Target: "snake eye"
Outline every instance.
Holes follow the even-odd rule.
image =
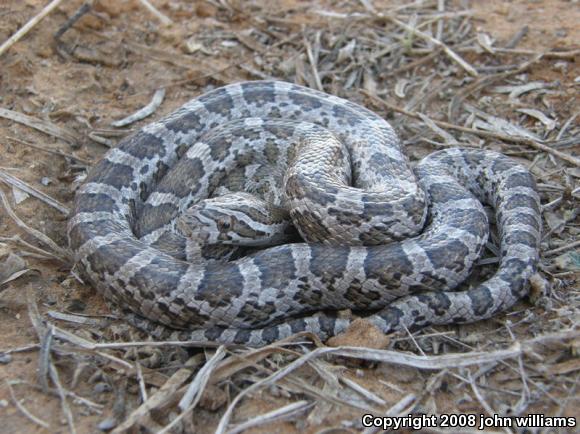
[[[231,223],[228,221],[224,220],[220,220],[219,222],[218,220],[218,227],[221,229],[226,229],[226,230],[230,228],[231,227]]]

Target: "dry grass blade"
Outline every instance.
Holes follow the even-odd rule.
[[[580,247],[580,240],[579,240],[572,242],[557,248],[544,252],[543,255],[546,257],[553,256],[564,252],[570,250]]]
[[[519,30],[519,31],[515,33],[513,37],[506,43],[504,48],[511,49],[515,48],[519,43],[523,37],[524,37],[528,34],[529,30],[529,26],[525,25]]]
[[[300,353],[283,347],[286,345],[296,345],[292,340],[299,335],[295,335],[264,347],[249,350],[240,355],[234,353],[232,356],[223,361],[215,370],[213,382],[216,383],[231,377],[238,372],[252,366],[256,366],[261,361],[274,354],[284,354],[298,357]]]
[[[68,403],[67,394],[61,383],[59,374],[53,362],[51,360],[49,367],[49,371],[50,377],[52,381],[55,385],[61,402],[61,409],[64,414],[71,434],[76,434],[76,429],[73,414]]]
[[[166,26],[173,24],[173,21],[168,17],[162,13],[156,8],[147,0],[139,0],[140,3],[150,12],[161,21],[162,24]]]
[[[14,273],[8,276],[0,281],[0,291],[5,290],[4,286],[8,284],[8,283],[17,279],[23,275],[31,271],[30,269],[25,269]]]
[[[179,404],[181,412],[173,421],[157,433],[160,434],[164,434],[168,432],[195,408],[201,398],[203,392],[206,387],[207,386],[213,371],[226,354],[224,346],[220,346],[212,357],[200,370],[195,377]]]
[[[0,353],[7,354],[32,351],[40,348],[38,344],[30,344],[32,345],[27,345],[25,346],[7,349],[0,349]]]
[[[546,127],[546,131],[552,131],[556,126],[556,121],[547,116],[546,114],[536,109],[532,109],[520,108],[516,110],[538,120]]]
[[[148,347],[157,348],[178,347],[207,348],[218,347],[221,345],[217,343],[209,343],[201,341],[133,341],[129,342],[118,342],[96,343],[91,343],[85,348],[94,350],[101,349],[117,349],[137,347]]]
[[[353,409],[359,411],[370,411],[375,413],[381,410],[375,405],[369,405],[373,401],[366,402],[351,394],[344,397],[337,397],[335,393],[329,392],[327,388],[320,388],[312,385],[306,380],[300,377],[299,372],[293,372],[281,380],[278,380],[276,384],[285,387],[291,388],[296,393],[300,393],[306,395],[319,402],[324,402],[341,407]]]
[[[403,28],[411,33],[424,39],[430,42],[434,45],[442,49],[445,53],[448,56],[455,62],[461,66],[466,72],[472,76],[476,77],[479,75],[475,68],[466,61],[458,54],[452,50],[449,46],[432,36],[417,29],[407,24],[388,14],[377,14],[377,16],[388,20]]]
[[[53,250],[52,255],[57,259],[65,263],[69,264],[72,262],[68,251],[59,246],[51,239],[41,232],[28,226],[14,213],[4,192],[0,188],[0,199],[7,213],[18,226],[49,247]]]
[[[220,346],[212,357],[204,366],[196,376],[179,403],[179,407],[183,412],[189,407],[195,407],[200,398],[203,391],[209,379],[209,375],[205,375],[211,373],[216,368],[218,363],[224,358],[226,354],[224,346]]]
[[[309,61],[316,86],[319,91],[324,91],[323,87],[318,70],[317,61],[313,53],[312,47],[307,38],[303,38],[304,43]]]
[[[438,47],[431,53],[425,56],[421,56],[421,57],[398,68],[385,74],[384,77],[398,76],[404,72],[409,71],[422,65],[430,62],[440,55],[442,48]]]
[[[479,76],[478,71],[460,56],[456,53],[448,46],[442,42],[416,29],[408,28],[405,23],[399,21],[392,17],[391,20],[399,25],[403,26],[407,28],[415,34],[431,42],[435,45],[442,48],[445,53],[453,60],[457,63],[470,75],[475,77]]]
[[[432,119],[421,113],[416,113],[424,123],[445,141],[445,144],[449,146],[458,146],[459,142],[452,135],[448,133],[443,129],[438,126]]]
[[[64,313],[55,311],[46,311],[47,315],[51,318],[62,321],[66,321],[71,323],[80,324],[88,326],[95,328],[101,328],[111,323],[109,319],[97,319],[79,315],[69,314]]]
[[[494,414],[497,414],[489,405],[481,394],[479,389],[476,384],[474,379],[473,379],[470,374],[468,377],[469,383],[474,394],[479,402],[485,410],[488,415],[493,417]]]
[[[339,377],[342,382],[349,387],[368,400],[375,403],[375,404],[383,406],[388,403],[384,400],[360,385],[356,382],[345,377]]]
[[[40,349],[39,360],[38,377],[38,381],[41,386],[44,393],[46,393],[49,386],[48,379],[50,367],[50,354],[53,336],[54,336],[54,330],[51,326],[45,330],[47,331],[40,337],[41,344]]]
[[[95,351],[97,345],[93,342],[87,339],[81,337],[62,329],[55,327],[54,330],[55,336],[59,339],[70,343],[84,350],[89,351],[93,351],[98,355],[103,358],[113,363],[123,369],[133,370],[133,365],[119,358],[107,353],[100,351]]]
[[[93,6],[94,0],[86,0],[67,20],[64,24],[62,24],[59,28],[54,34],[54,38],[57,43],[59,43],[62,36],[81,18],[91,10]]]
[[[537,135],[525,128],[514,124],[502,118],[491,115],[468,104],[464,103],[463,105],[467,111],[477,117],[474,121],[473,124],[484,130],[498,134],[513,137],[524,138],[533,141],[539,141],[540,139]]]
[[[60,4],[64,0],[53,0],[46,6],[36,15],[32,18],[21,28],[0,46],[0,56],[6,52],[10,47],[24,36],[37,24]]]
[[[28,288],[26,295],[29,317],[38,337],[41,342],[41,350],[46,354],[40,358],[40,371],[47,370],[50,378],[56,387],[61,403],[61,409],[66,418],[69,429],[72,434],[76,434],[76,430],[72,412],[67,401],[67,394],[60,381],[60,377],[51,357],[50,352],[52,337],[55,333],[55,327],[52,325],[47,326],[44,324],[38,308],[32,288]],[[42,389],[48,391],[48,385]],[[41,385],[44,383],[41,380]]]
[[[541,52],[536,50],[522,49],[515,49],[501,48],[499,47],[494,50],[497,55],[498,53],[513,54],[535,55],[536,56],[541,55],[546,58],[557,59],[568,59],[572,60],[580,53],[580,49],[576,49],[557,51],[559,50]],[[464,51],[469,51],[472,49],[469,48]]]
[[[414,394],[408,394],[399,401],[385,412],[385,417],[398,417],[403,416],[409,413],[416,404],[417,398]],[[373,434],[380,431],[380,427],[369,427],[361,433],[364,434]]]
[[[23,260],[21,256],[15,254],[10,251],[6,254],[1,243],[0,244],[0,292],[4,290],[8,283],[31,271],[27,266],[27,262]]]
[[[76,402],[82,403],[82,404],[91,409],[91,411],[97,414],[101,414],[104,407],[104,405],[96,403],[75,393],[70,391],[66,391],[67,396],[71,398]],[[41,387],[35,384],[31,384],[27,382],[18,380],[14,380],[10,382],[12,385],[21,384],[35,389],[41,391]],[[51,388],[46,392],[53,396],[58,396],[58,392],[55,388]]]
[[[148,399],[148,395],[145,382],[142,370],[141,365],[138,361],[135,366],[136,366],[136,373],[138,380],[139,388],[141,396],[141,400],[145,403]]]
[[[52,122],[40,119],[11,110],[3,108],[0,108],[0,117],[14,121],[22,124],[51,136],[58,138],[76,146],[81,142],[80,138],[72,131],[56,125]]]
[[[67,207],[51,197],[29,185],[23,181],[7,173],[0,169],[0,179],[6,183],[19,189],[33,196],[59,211],[64,215],[68,215],[70,211]]]
[[[10,393],[11,398],[18,409],[24,414],[26,418],[30,420],[34,423],[46,429],[50,429],[50,425],[46,422],[39,418],[35,416],[29,411],[20,402],[16,397],[13,389],[10,382],[7,380],[4,381]]]
[[[309,353],[309,358],[318,357],[323,354],[332,354],[332,355],[378,362],[389,363],[417,368],[425,370],[437,370],[455,367],[462,367],[491,362],[515,357],[522,353],[521,346],[517,343],[507,349],[488,352],[477,352],[453,354],[449,354],[438,356],[419,356],[414,354],[395,351],[374,349],[358,347],[348,347],[320,348]]]
[[[32,251],[33,252],[28,252],[21,250],[20,251],[21,256],[27,256],[36,258],[44,260],[49,260],[54,258],[53,254],[31,244],[22,239],[19,235],[14,235],[11,237],[0,237],[0,241],[4,242],[9,243],[20,248],[23,246]]]
[[[111,148],[116,146],[116,142],[108,137],[121,138],[127,135],[131,130],[121,130],[101,129],[97,129],[89,132],[88,137],[92,140],[107,147]]]
[[[442,121],[432,120],[434,124],[440,127],[472,134],[483,137],[493,138],[509,142],[527,145],[538,150],[543,151],[552,155],[575,166],[580,167],[580,159],[552,148],[545,144],[526,137],[516,136],[493,132],[474,129]],[[374,101],[387,108],[394,111],[417,119],[421,119],[421,114],[414,112],[405,110],[387,102],[383,99],[362,90],[361,92],[370,98]]]
[[[165,88],[180,86],[206,78],[214,78],[214,79],[234,67],[239,66],[249,61],[254,58],[255,54],[253,52],[248,55],[241,58],[241,59],[229,64],[225,67],[218,69],[214,69],[207,73],[200,74],[186,79],[167,82],[162,86]],[[267,47],[267,54],[279,47],[290,43],[299,37],[303,36],[303,32],[297,32]]]
[[[580,114],[580,112],[575,112],[570,117],[563,125],[558,134],[556,137],[556,140],[559,141],[563,136],[574,121]]]
[[[284,420],[288,418],[293,417],[313,406],[313,404],[306,401],[298,401],[261,415],[255,417],[234,427],[226,433],[229,434],[237,434],[252,428],[274,422]]]
[[[246,388],[236,396],[222,417],[215,434],[225,433],[235,407],[242,398],[259,388],[275,383],[311,360],[326,355],[332,355],[378,362],[389,363],[429,370],[438,370],[453,367],[462,367],[484,363],[516,357],[522,353],[520,345],[516,343],[510,349],[491,352],[474,352],[467,354],[454,354],[439,356],[420,356],[394,351],[355,347],[318,348],[304,355],[278,371]]]
[[[544,54],[540,53],[533,58],[523,63],[516,68],[502,73],[482,77],[460,90],[452,97],[448,111],[448,118],[453,122],[457,121],[459,109],[468,96],[494,83],[525,71],[531,66],[535,64],[544,58]]]
[[[25,146],[47,153],[59,156],[64,158],[68,158],[72,160],[83,164],[87,166],[91,166],[92,162],[86,159],[81,158],[73,155],[69,153],[64,152],[60,150],[48,149],[19,139],[14,137],[6,136],[7,139]]]
[[[519,85],[509,86],[498,86],[493,89],[495,92],[502,93],[508,93],[511,100],[515,100],[525,93],[535,90],[550,88],[554,87],[552,83],[536,82],[530,82],[525,84]]]
[[[152,395],[139,407],[134,410],[125,421],[116,427],[111,434],[120,434],[127,431],[132,427],[140,424],[144,421],[151,411],[156,409],[164,405],[173,398],[178,390],[185,382],[191,376],[193,368],[200,363],[200,354],[192,357],[185,363],[184,367],[175,372],[163,385],[159,390]]]
[[[161,104],[165,96],[165,89],[161,88],[156,91],[150,103],[145,106],[134,113],[120,120],[110,123],[114,127],[122,127],[138,121],[143,119],[153,114]]]

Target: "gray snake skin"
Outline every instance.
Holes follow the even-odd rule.
[[[366,314],[366,319],[386,333],[438,324],[463,323],[484,319],[505,310],[528,292],[528,280],[536,270],[541,230],[539,199],[533,178],[527,170],[501,154],[475,149],[449,149],[430,154],[411,170],[395,133],[386,121],[365,108],[343,99],[286,82],[256,81],[229,85],[202,95],[161,120],[148,125],[107,153],[77,192],[68,227],[69,243],[81,272],[109,301],[128,310],[127,319],[158,336],[170,328],[177,339],[260,346],[301,331],[310,331],[324,339],[344,331],[352,321],[337,314],[343,308]],[[501,249],[498,270],[489,280],[472,287],[455,290],[468,276],[487,243],[489,225],[481,201],[494,207]]]

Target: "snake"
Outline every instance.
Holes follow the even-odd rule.
[[[529,170],[503,154],[483,149],[451,147],[434,152],[412,165],[395,131],[385,119],[363,106],[340,97],[284,81],[248,81],[215,88],[191,100],[172,113],[141,128],[108,151],[91,170],[76,193],[66,232],[77,270],[105,299],[125,312],[123,318],[152,334],[199,342],[261,346],[301,332],[310,332],[323,340],[346,331],[357,315],[384,333],[483,320],[507,310],[528,293],[530,278],[537,272],[541,234],[541,208],[535,180]],[[491,206],[497,230],[497,270],[484,281],[469,284],[469,277],[490,243],[490,222],[484,204]]]

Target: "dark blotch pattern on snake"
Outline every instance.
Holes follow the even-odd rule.
[[[324,339],[345,330],[351,321],[331,313],[345,308],[367,314],[366,319],[386,333],[432,325],[478,321],[507,309],[527,293],[529,279],[536,269],[541,228],[539,199],[532,176],[526,169],[496,152],[468,149],[449,149],[428,155],[412,170],[390,125],[371,111],[349,101],[289,83],[256,81],[230,85],[202,95],[163,119],[148,125],[110,151],[91,171],[84,185],[78,190],[68,228],[69,243],[82,274],[109,300],[132,312],[127,318],[156,335],[172,330],[178,339],[262,345],[301,331],[310,331]],[[488,236],[488,222],[481,201],[496,209],[501,252],[498,270],[490,279],[470,289],[456,291],[481,255]]]

